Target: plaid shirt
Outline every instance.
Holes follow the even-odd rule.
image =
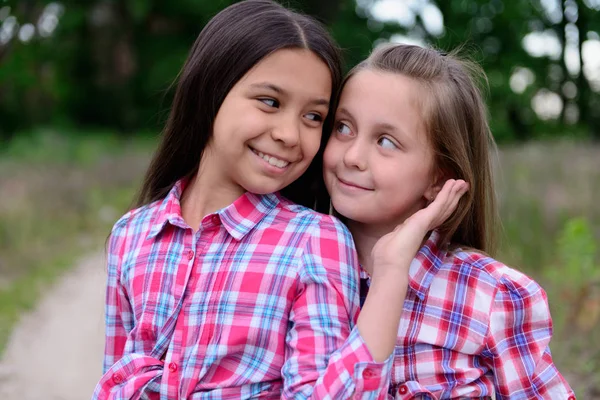
[[[409,290],[405,301],[395,350],[390,397],[397,399],[423,399],[490,398],[495,389],[495,399],[527,400],[532,399],[575,400],[574,393],[553,363],[548,345],[551,339],[552,325],[545,292],[538,284],[523,274],[479,253],[460,250],[444,251],[438,247],[439,236],[434,230],[414,259],[409,269]],[[362,271],[362,298],[366,295],[368,276]]]
[[[382,363],[375,362],[354,325],[359,311],[358,264],[351,235],[339,221],[292,203],[277,194],[265,195],[245,194],[229,206],[203,219],[199,230],[195,232],[182,220],[179,200],[185,183],[179,181],[165,199],[129,212],[115,224],[109,241],[104,372],[92,399],[231,399],[272,398],[367,399],[386,398],[393,357]]]

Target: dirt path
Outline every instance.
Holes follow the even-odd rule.
[[[34,311],[24,316],[13,332],[0,365],[0,400],[83,400],[91,398],[94,386],[100,377],[104,337],[103,308],[105,277],[105,263],[104,254],[100,252],[82,259],[79,265],[48,291]]]

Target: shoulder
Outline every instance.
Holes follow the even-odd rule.
[[[157,201],[131,210],[119,218],[112,228],[110,236],[110,243],[113,244],[133,239],[137,237],[145,237],[148,233],[158,211],[161,201]]]
[[[494,291],[494,296],[496,300],[500,300],[509,297],[516,301],[534,297],[541,297],[545,298],[545,293],[541,286],[531,278],[524,273],[501,262],[487,255],[474,251],[467,251],[459,249],[450,253],[454,260],[454,265],[458,266],[461,272],[477,278],[480,286],[485,286]]]
[[[321,238],[331,238],[339,240],[344,243],[350,244],[354,247],[352,237],[350,232],[344,223],[334,216],[320,213],[301,205],[296,204],[284,198],[283,198],[280,204],[279,218],[281,218],[295,227],[300,227],[308,233],[309,237],[314,239]]]
[[[301,260],[299,273],[302,279],[318,280],[335,278],[344,280],[349,277],[358,281],[358,260],[352,235],[344,223],[334,216],[319,213],[311,209],[292,203],[281,205],[285,211],[281,214],[286,214],[285,219],[295,232],[302,231],[303,242],[300,247],[301,255]]]

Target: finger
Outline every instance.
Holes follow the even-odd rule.
[[[457,207],[459,202],[462,197],[468,190],[468,185],[465,181],[459,180],[454,183],[449,189],[449,192],[447,196],[440,212],[438,216],[435,221],[436,224],[441,224],[449,218],[453,214]]]
[[[404,222],[407,223],[416,224],[426,231],[430,230],[437,226],[440,219],[440,215],[443,215],[448,206],[447,205],[452,188],[455,184],[453,180],[447,180],[442,189],[435,198],[428,206],[414,214]]]
[[[461,197],[460,191],[464,191],[465,182],[461,180],[448,179],[444,184],[442,188],[431,204],[411,216],[402,224],[397,226],[394,230],[396,233],[401,231],[403,227],[409,224],[415,229],[426,231],[433,229],[442,224],[452,213],[456,207],[457,201],[454,200]]]
[[[446,220],[449,215],[452,199],[454,197],[457,190],[457,186],[456,182],[452,182],[448,181],[444,186],[439,194],[431,205],[433,211],[435,211],[435,215],[432,219],[430,228],[433,228],[438,226]]]
[[[433,200],[430,204],[435,210],[438,207],[444,208],[444,206],[448,200],[453,187],[455,186],[456,182],[454,179],[448,179],[444,184],[441,190],[437,194]]]
[[[439,204],[435,205],[432,203],[435,207],[440,207],[436,210],[437,214],[433,219],[431,225],[432,228],[440,225],[449,218],[456,209],[457,206],[460,199],[468,189],[468,184],[462,180],[457,180],[452,182],[448,181],[443,187],[439,197]]]
[[[448,179],[444,184],[442,188],[435,198],[429,206],[438,213],[443,212],[443,210],[447,208],[447,204],[449,203],[451,196],[457,185],[457,181],[453,179]]]

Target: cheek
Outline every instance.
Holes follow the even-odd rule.
[[[323,161],[324,169],[327,170],[333,169],[337,162],[339,158],[340,150],[339,146],[336,143],[335,139],[330,138],[325,148],[323,157]]]
[[[428,175],[426,173],[426,169],[419,166],[415,168],[405,164],[391,163],[379,163],[374,171],[372,168],[372,175],[376,185],[386,196],[392,199],[397,199],[400,203],[416,201],[421,198],[429,183]]]
[[[403,187],[402,174],[399,170],[397,165],[394,163],[376,161],[370,163],[371,175],[375,185],[380,190],[385,190],[391,192],[397,191],[398,189]]]
[[[321,134],[320,130],[315,132],[306,132],[304,138],[302,142],[302,152],[304,156],[305,160],[312,161],[316,155],[319,150],[321,142]]]

